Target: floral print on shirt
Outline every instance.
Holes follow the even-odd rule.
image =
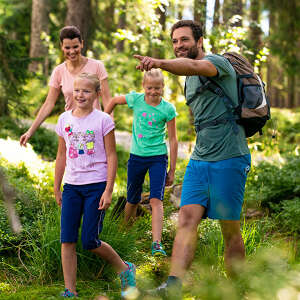
[[[65,126],[65,130],[68,134],[68,139],[70,143],[69,152],[69,157],[72,159],[78,158],[80,154],[81,155],[85,155],[83,154],[91,155],[95,153],[95,148],[94,150],[95,142],[95,132],[92,130],[86,130],[86,132],[74,132],[72,128],[73,126],[68,124]]]

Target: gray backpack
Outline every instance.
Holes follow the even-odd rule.
[[[232,100],[225,94],[221,87],[210,77],[199,76],[201,86],[197,89],[195,95],[186,101],[188,106],[196,99],[198,94],[202,93],[206,89],[207,89],[221,97],[227,109],[229,117],[218,119],[213,121],[203,122],[194,125],[197,132],[202,129],[211,126],[228,122],[232,122],[236,125],[233,126],[235,134],[239,132],[236,123],[242,125],[245,130],[246,137],[251,137],[257,132],[262,133],[262,128],[270,118],[270,105],[264,89],[264,84],[258,74],[255,73],[253,67],[246,58],[239,54],[234,52],[228,52],[222,55],[230,62],[236,73],[237,81],[238,98],[239,104],[236,106]]]

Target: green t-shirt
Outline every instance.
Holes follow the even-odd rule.
[[[232,127],[234,126],[232,122],[226,122],[226,124],[220,124],[204,128],[197,133],[197,138],[195,147],[193,152],[191,158],[196,160],[211,161],[217,161],[247,154],[249,154],[249,150],[248,148],[244,130],[242,126],[237,125],[239,130],[238,134],[235,134]],[[228,115],[225,105],[222,99],[212,92],[207,89],[199,95],[190,105],[196,123],[200,122],[205,122],[223,118]],[[222,88],[226,95],[228,95],[234,103],[238,104],[238,100],[235,71],[229,62],[225,58],[220,55],[206,55],[203,59],[210,61],[216,68],[219,74],[213,78]],[[194,95],[196,90],[201,84],[198,76],[188,76],[186,79],[186,98],[189,99]]]
[[[177,114],[174,105],[162,99],[160,103],[156,106],[149,105],[145,102],[144,93],[139,93],[133,92],[125,96],[129,108],[133,109],[132,141],[130,153],[141,156],[150,156],[167,154],[167,149],[165,141],[166,123],[175,118]]]

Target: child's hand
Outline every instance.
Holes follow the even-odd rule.
[[[175,173],[174,171],[169,171],[167,174],[166,182],[165,184],[166,186],[170,186],[172,185],[174,181]]]
[[[104,191],[100,200],[98,209],[100,210],[104,209],[104,210],[108,209],[111,203],[112,199],[112,193],[110,193],[106,191]]]
[[[59,189],[58,191],[54,191],[56,202],[61,208],[62,202],[62,193]]]

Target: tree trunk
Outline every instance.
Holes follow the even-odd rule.
[[[295,106],[298,107],[300,106],[300,77],[298,73],[296,75],[296,82],[295,87],[296,85],[295,100]],[[300,54],[298,50],[298,52],[297,58],[299,62],[300,60]],[[299,50],[300,45],[300,40],[299,38],[298,44],[298,48]]]
[[[293,73],[288,75],[288,88],[287,103],[287,107],[289,108],[291,108],[295,107],[295,74]]]
[[[0,86],[0,116],[8,116],[9,114],[9,109],[8,105],[9,99],[6,94],[11,91],[11,86],[15,86],[14,87],[18,86],[18,83],[9,65],[9,62],[7,58],[7,50],[8,46],[7,44],[8,42],[6,38],[1,35],[0,42],[0,63],[1,65],[0,72],[4,74],[1,74],[2,78],[3,76]],[[5,86],[7,88],[4,88],[4,84]]]
[[[119,16],[118,29],[125,29],[126,27],[126,0],[125,3],[123,3],[121,7],[121,11]],[[123,40],[121,40],[117,42],[116,47],[118,53],[119,51],[119,53],[124,51],[124,45],[125,41]]]
[[[251,43],[251,49],[254,54],[250,56],[250,61],[253,66],[256,58],[257,53],[258,54],[262,47],[262,31],[259,25],[260,21],[260,1],[258,0],[251,0],[250,13],[250,33],[249,35]]]
[[[215,0],[214,12],[213,21],[213,28],[216,28],[220,23],[220,2],[219,0]]]
[[[267,67],[267,92],[272,107],[281,107],[282,103],[282,94],[279,87],[280,86],[280,82],[282,79],[282,70],[279,70],[278,66],[279,62],[277,58],[271,54],[268,56]],[[276,14],[274,11],[270,11],[269,14],[269,35],[272,35],[276,30],[277,19]],[[283,82],[281,82],[281,87],[283,84]]]
[[[38,71],[40,65],[44,66],[43,67],[43,74],[47,76],[49,71],[48,68],[49,63],[48,60],[48,49],[44,44],[42,38],[41,40],[41,35],[43,32],[47,34],[49,33],[49,0],[32,0],[31,30],[30,51],[30,58],[39,58],[43,61],[32,61],[29,66],[29,71],[35,72]]]
[[[223,10],[222,8],[223,16],[223,22],[226,23],[227,23],[232,16],[237,15],[243,16],[243,4],[242,0],[224,0],[223,3]],[[230,25],[233,27],[237,27],[242,26],[242,20],[238,20],[232,24]]]
[[[206,9],[207,1],[205,0],[194,0],[194,20],[200,23],[202,27],[203,32],[205,32],[206,16]]]
[[[212,48],[211,49],[212,53],[217,53],[216,41],[214,37],[216,35],[213,33],[217,33],[218,32],[218,28],[220,24],[220,16],[221,18],[220,11],[221,13],[220,6],[220,2],[219,0],[215,0],[214,12],[213,19],[213,25],[212,30],[213,34],[210,35],[210,43]]]
[[[298,76],[296,76],[296,91],[295,102],[295,106],[298,107],[300,106],[300,77]]]
[[[166,27],[166,5],[162,4],[161,3],[162,9],[159,7],[157,7],[155,12],[159,17],[159,22],[161,26],[163,32],[165,31]],[[152,52],[152,56],[158,58],[163,58],[165,57],[165,53],[164,49],[165,49],[163,45],[161,46],[156,44],[153,48]],[[160,41],[163,43],[163,34],[161,33],[159,36]]]
[[[67,0],[67,14],[65,24],[68,25],[73,25],[79,28],[80,31],[82,35],[84,42],[83,55],[85,55],[89,45],[89,38],[90,28],[92,28],[93,19],[92,16],[91,0]]]
[[[1,95],[0,100],[0,117],[7,116],[9,115],[8,102],[8,101],[7,97],[2,97]]]
[[[287,99],[285,85],[286,87],[286,80],[285,75],[281,67],[277,69],[278,73],[276,75],[275,86],[276,88],[279,101],[279,106],[280,108],[284,108],[287,107]],[[279,66],[279,63],[277,59],[278,64]]]
[[[283,107],[285,106],[284,95],[284,79],[283,72],[279,65],[279,59],[276,57],[270,55],[268,58],[267,67],[267,93],[272,107]]]
[[[96,14],[96,20],[99,20],[104,19],[100,22],[97,22],[98,26],[97,26],[99,31],[107,33],[102,36],[102,41],[105,45],[107,49],[112,49],[114,44],[114,38],[112,34],[112,33],[116,31],[116,26],[114,18],[115,12],[115,1],[109,1],[103,12],[101,10],[99,14],[98,4],[97,3]]]
[[[182,20],[183,18],[183,10],[184,8],[182,3],[181,2],[180,0],[177,7],[178,20]]]

